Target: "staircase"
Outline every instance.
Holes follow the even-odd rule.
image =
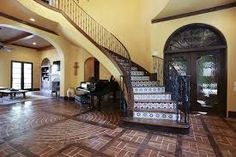
[[[45,6],[63,13],[63,15],[69,17],[74,26],[83,34],[96,46],[113,61],[114,65],[118,66],[123,73],[122,80],[120,84],[123,96],[122,98],[121,105],[123,109],[124,117],[122,120],[122,124],[128,126],[172,132],[187,133],[189,129],[189,121],[188,114],[189,96],[187,92],[189,88],[187,79],[178,75],[176,70],[171,65],[165,70],[166,74],[165,73],[166,79],[165,80],[166,86],[160,86],[158,82],[150,79],[150,73],[136,63],[132,62],[128,51],[122,43],[111,33],[98,23],[81,8],[76,0],[53,0],[50,4],[51,6],[39,0],[34,0],[37,2]]]
[[[173,101],[171,92],[166,92],[165,86],[160,86],[158,81],[152,81],[150,78],[149,73],[142,68],[136,64],[132,62],[131,70],[130,72],[132,88],[134,99],[133,115],[122,118],[122,125],[132,127],[136,127],[140,129],[149,129],[169,132],[176,133],[181,133],[185,134],[189,132],[190,125],[187,123],[180,123],[185,118],[181,113],[182,111],[178,108],[177,101]],[[117,53],[110,52],[110,54],[118,63],[122,69],[129,69],[129,65],[126,63],[124,58],[116,54]]]

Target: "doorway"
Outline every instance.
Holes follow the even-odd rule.
[[[100,65],[99,61],[95,58],[93,57],[91,57],[87,59],[84,64],[84,80],[86,81],[90,81],[91,79],[94,80],[99,80],[99,78],[100,72],[99,74],[100,69]]]
[[[176,31],[168,40],[165,49],[165,64],[172,64],[180,75],[191,75],[190,84],[191,90],[190,97],[190,108],[192,112],[205,112],[208,114],[225,115],[226,113],[226,71],[226,44],[224,39],[220,32],[219,32],[214,28],[210,26],[202,24],[191,24],[193,25],[188,25]]]

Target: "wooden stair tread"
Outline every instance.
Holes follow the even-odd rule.
[[[190,127],[190,125],[188,124],[179,124],[175,121],[167,120],[160,120],[146,119],[142,119],[130,117],[127,117],[120,119],[125,122],[140,124],[149,125],[155,126],[166,127],[176,128],[183,129],[189,129]]]

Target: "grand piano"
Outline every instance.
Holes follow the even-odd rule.
[[[95,106],[96,105],[99,111],[100,109],[101,111],[101,103],[103,98],[106,94],[113,93],[113,96],[115,100],[116,98],[116,91],[120,90],[119,89],[119,83],[111,79],[110,81],[108,80],[101,80],[89,82],[82,82],[79,87],[76,88],[76,92],[75,99],[76,102],[82,104],[88,104],[90,108],[94,108]],[[97,102],[97,104],[95,104],[95,97],[98,101]]]

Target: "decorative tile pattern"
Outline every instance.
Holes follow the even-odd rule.
[[[143,101],[143,100],[148,102],[148,101],[150,102],[155,101],[153,102],[158,101],[170,101],[171,99],[171,94],[163,93],[165,94],[134,94],[134,100],[137,101]]]
[[[149,79],[149,76],[131,76],[131,81],[149,81],[150,77]]]
[[[132,81],[132,86],[135,87],[144,87],[155,86],[153,87],[158,86],[158,82],[156,81]]]
[[[165,87],[134,87],[133,90],[134,93],[157,93],[155,94],[161,93],[165,93]]]
[[[149,110],[154,109],[152,110],[162,109],[166,109],[175,110],[176,108],[176,103],[174,102],[135,102],[134,107],[134,109],[139,109],[139,110],[143,109],[147,109]]]
[[[134,76],[143,76],[145,74],[144,71],[131,71],[131,75]]]
[[[177,117],[176,113],[172,113],[158,112],[136,112],[136,110],[133,114],[133,117],[136,118],[152,119],[167,120],[171,120],[175,121],[177,118]]]

